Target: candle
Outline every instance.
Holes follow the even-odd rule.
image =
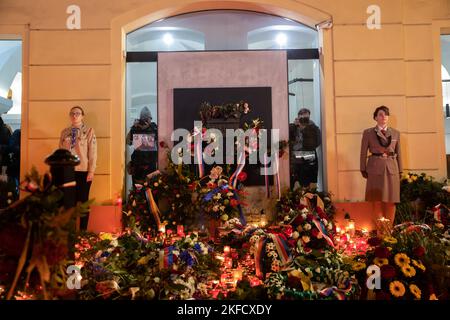
[[[217,254],[216,257],[216,259],[222,262],[223,263],[225,259],[224,256]]]
[[[352,237],[353,235],[354,237],[355,229],[355,224],[354,220],[350,219],[348,222],[348,231]]]
[[[164,269],[164,250],[159,250],[159,264],[160,270]]]
[[[184,226],[182,225],[177,225],[177,235],[183,237],[184,235]]]
[[[242,280],[242,276],[243,272],[241,269],[235,269],[233,272],[233,276],[235,281],[238,282],[236,281]]]
[[[224,264],[226,268],[231,268],[232,266],[232,258],[226,257],[228,258],[225,258]]]
[[[217,299],[218,296],[220,292],[218,289],[212,289],[214,290],[210,290],[210,293],[213,299]]]

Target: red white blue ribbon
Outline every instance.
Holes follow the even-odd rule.
[[[263,162],[264,169],[265,183],[266,193],[266,197],[269,198],[270,198],[270,190],[269,179],[268,170],[267,165],[268,167],[268,161],[267,152],[265,152],[264,155],[264,164]]]
[[[274,234],[270,234],[276,249],[279,257],[280,257],[282,264],[284,265],[289,262],[290,258],[290,254],[289,249],[285,241],[278,235]]]
[[[199,129],[198,127],[194,127],[194,147],[195,157],[197,158],[198,164],[199,173],[199,177],[202,178],[204,177],[205,173],[203,162],[203,161],[202,138],[203,140],[201,128]]]
[[[276,172],[275,177],[277,190],[278,196],[278,200],[282,199],[281,198],[281,187],[280,183],[279,166],[278,154],[277,152],[274,156],[275,165],[276,169]]]
[[[322,223],[315,215],[313,218],[313,222],[319,231],[330,246],[335,247],[335,245],[333,241],[326,230],[325,226]]]
[[[235,171],[232,175],[229,180],[229,184],[235,188],[236,188],[239,174],[241,173],[245,166],[245,154],[246,153],[242,152],[239,157],[237,167]]]

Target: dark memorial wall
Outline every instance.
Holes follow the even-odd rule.
[[[256,118],[260,118],[263,122],[264,128],[268,130],[272,129],[272,96],[271,87],[241,87],[237,88],[229,87],[224,88],[175,88],[173,93],[174,119],[174,129],[183,128],[192,132],[195,120],[200,121],[200,107],[203,102],[208,102],[212,105],[220,105],[242,101],[247,102],[250,108],[250,112],[241,116],[240,123],[240,128],[243,128],[244,123],[249,123]],[[253,165],[246,164],[244,170],[248,176],[247,180],[244,185],[250,186],[261,185],[265,184],[264,176],[260,175],[260,168],[263,166],[260,163]],[[205,166],[205,171],[207,174],[213,165]],[[236,166],[231,166],[233,172]],[[268,136],[269,142],[270,144],[270,137]],[[272,178],[270,182],[272,185]]]

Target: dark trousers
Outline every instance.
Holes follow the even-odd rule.
[[[81,171],[76,171],[75,173],[76,187],[76,200],[77,202],[81,202],[83,203],[89,200],[89,194],[92,181],[87,182],[86,180],[88,173],[89,172]],[[88,225],[89,216],[89,212],[86,212],[80,219],[80,230],[86,230]]]
[[[318,166],[317,155],[316,160],[312,161],[308,161],[300,160],[302,161],[297,161],[291,164],[291,186],[292,188],[297,180],[301,187],[309,187],[311,183],[317,183],[318,177]]]

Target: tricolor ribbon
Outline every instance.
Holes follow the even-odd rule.
[[[168,268],[173,265],[174,260],[173,249],[174,249],[173,246],[169,246],[159,251],[159,265],[160,269]]]
[[[286,243],[280,235],[274,234],[269,234],[266,236],[262,236],[259,240],[256,248],[255,257],[255,267],[256,275],[260,278],[264,276],[266,270],[264,270],[265,261],[266,257],[264,253],[268,238],[272,239],[279,258],[280,258],[282,265],[286,265],[291,259],[289,248]]]
[[[246,220],[244,215],[243,212],[242,208],[240,204],[240,200],[237,193],[236,189],[233,189],[234,198],[239,202],[238,206],[237,207],[239,211],[240,217],[240,221],[243,226],[247,225],[246,224]]]
[[[434,216],[434,220],[438,222],[442,222],[441,209],[441,204],[437,204],[439,205],[434,206],[432,210]]]
[[[313,216],[313,222],[319,231],[322,235],[325,240],[326,240],[328,244],[334,248],[335,246],[333,241],[326,230],[326,229],[322,222],[315,216]]]
[[[231,176],[229,180],[229,184],[235,188],[236,188],[239,174],[240,174],[245,166],[245,153],[243,152],[241,152],[238,160],[237,167],[235,171]]]
[[[199,177],[202,178],[204,177],[205,173],[203,162],[202,137],[202,131],[198,127],[194,127],[194,143],[195,155],[197,159],[198,163]]]
[[[160,212],[158,207],[153,197],[152,190],[149,188],[148,187],[145,191],[145,195],[149,206],[149,210],[153,215],[154,218],[157,225],[158,230],[159,230],[161,225],[160,216]]]
[[[256,276],[260,278],[265,274],[264,266],[265,256],[264,254],[267,240],[266,237],[261,237],[258,241],[256,248],[255,257],[255,268]]]
[[[325,297],[329,297],[333,295],[335,297],[339,300],[346,300],[346,295],[351,292],[352,288],[352,283],[349,281],[347,281],[347,287],[344,289],[339,289],[339,288],[335,286],[326,288],[320,291],[320,295],[324,296]]]
[[[266,193],[266,197],[269,198],[270,198],[270,187],[269,182],[268,167],[268,161],[267,152],[265,152],[264,155],[264,164],[263,162],[264,168],[265,183]]]
[[[280,257],[282,264],[283,265],[284,265],[289,262],[291,257],[290,255],[289,248],[286,243],[280,235],[272,234],[270,234],[276,249],[279,257]]]
[[[277,153],[274,158],[276,168],[276,172],[275,176],[277,192],[278,194],[278,200],[282,199],[281,198],[281,186],[280,182],[279,167],[278,153]]]

